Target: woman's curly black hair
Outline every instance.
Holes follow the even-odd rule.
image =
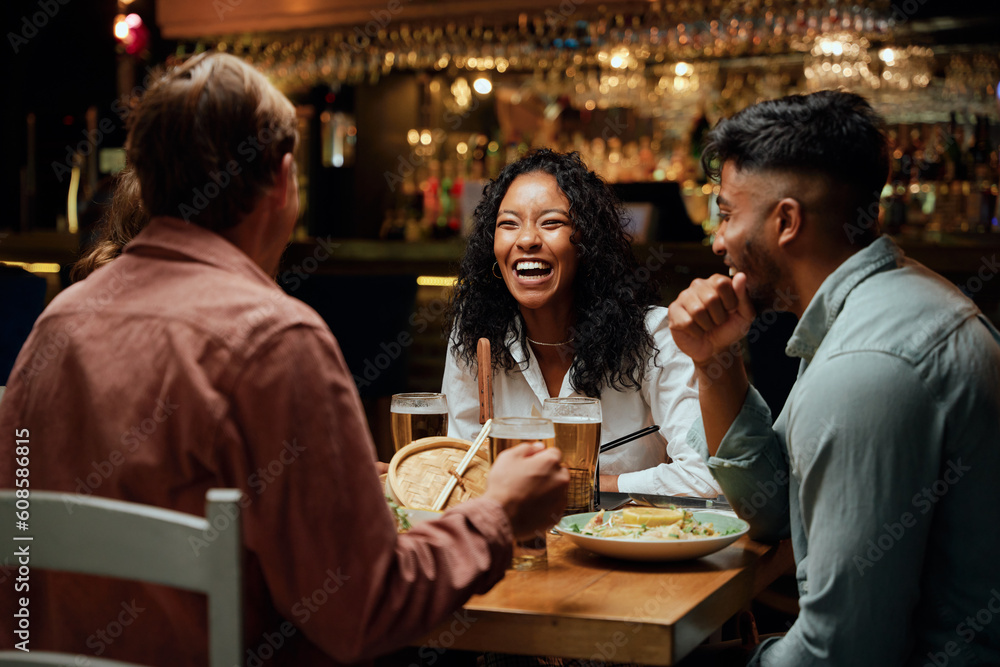
[[[658,286],[650,279],[636,280],[638,264],[632,250],[630,237],[625,233],[622,208],[612,189],[583,163],[577,153],[562,154],[541,148],[506,166],[486,187],[474,214],[474,227],[459,270],[458,281],[450,304],[448,323],[454,339],[454,349],[470,368],[475,368],[478,339],[487,338],[491,343],[492,368],[511,372],[517,364],[505,344],[512,331],[520,330],[519,342],[527,358],[526,328],[521,320],[520,307],[502,280],[494,276],[494,234],[499,207],[512,182],[520,175],[539,172],[552,174],[570,202],[570,217],[574,227],[573,241],[579,262],[573,286],[575,315],[572,331],[575,351],[570,373],[571,386],[584,396],[599,397],[604,386],[620,390],[640,388],[646,362],[657,351],[644,323],[647,310],[658,301]]]

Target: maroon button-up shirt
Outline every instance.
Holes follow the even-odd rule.
[[[243,252],[217,234],[173,218],[154,219],[117,260],[60,294],[41,316],[19,356],[0,407],[0,487],[13,488],[15,429],[31,431],[30,483],[33,490],[56,490],[117,498],[203,515],[206,489],[231,486],[244,491],[246,664],[319,665],[357,662],[391,650],[433,628],[473,593],[483,592],[502,577],[511,555],[511,529],[503,510],[492,500],[471,501],[398,537],[373,466],[374,449],[356,388],[332,333],[315,311],[281,291]],[[13,594],[13,571],[1,572],[0,646],[13,646],[12,600],[25,594],[31,599],[31,650],[58,650],[160,665],[207,664],[206,604],[194,593],[132,582],[34,570],[28,593]]]

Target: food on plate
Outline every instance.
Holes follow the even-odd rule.
[[[602,510],[594,515],[583,527],[571,525],[571,529],[584,535],[607,538],[646,540],[686,540],[715,537],[727,534],[715,530],[712,522],[703,523],[694,519],[692,512],[672,506],[665,508],[629,508],[621,511],[609,512]]]
[[[622,509],[622,519],[624,524],[631,525],[644,525],[650,528],[670,525],[684,519],[684,512],[676,507],[666,508],[631,507]]]

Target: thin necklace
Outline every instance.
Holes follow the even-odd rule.
[[[573,342],[574,339],[572,338],[566,341],[558,343],[548,343],[536,341],[526,336],[526,339],[531,343],[542,346],[550,346],[554,347],[563,346],[567,345]]]

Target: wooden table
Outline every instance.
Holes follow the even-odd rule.
[[[431,649],[455,649],[576,658],[590,661],[621,662],[669,666],[677,663],[793,564],[791,544],[766,545],[743,538],[719,552],[693,561],[670,563],[643,563],[612,559],[591,554],[560,536],[548,535],[548,569],[529,572],[508,571],[504,579],[485,595],[473,597],[464,607],[419,643]]]

